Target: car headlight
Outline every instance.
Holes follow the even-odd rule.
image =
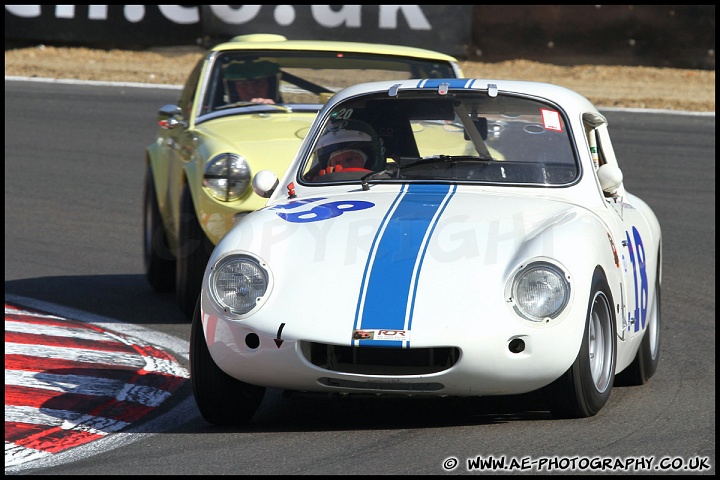
[[[209,289],[213,299],[225,310],[238,315],[245,315],[265,300],[265,296],[269,293],[270,275],[265,265],[256,259],[246,255],[232,255],[223,259],[215,265],[209,279]]]
[[[570,285],[563,271],[557,266],[547,262],[533,262],[521,269],[513,278],[510,295],[516,311],[525,318],[535,322],[539,322],[556,318],[563,310],[570,300]]]
[[[224,153],[214,157],[206,164],[204,173],[203,182],[204,186],[210,191],[212,196],[218,200],[227,202],[238,200],[250,189],[251,173],[250,168],[243,157],[232,153]]]

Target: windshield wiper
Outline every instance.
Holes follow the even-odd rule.
[[[290,112],[292,111],[290,107],[280,104],[266,104],[247,101],[240,101],[233,103],[224,105],[216,107],[215,110],[221,110],[230,108],[245,107],[264,107],[255,109],[256,110],[266,110],[265,107],[286,112]]]
[[[394,168],[392,170],[386,169],[378,171],[374,171],[369,173],[365,175],[361,178],[361,184],[362,190],[366,191],[369,190],[369,181],[384,174],[388,174],[392,179],[392,172],[398,172],[398,170]]]
[[[468,156],[464,155],[462,156],[440,155],[434,155],[428,157],[416,158],[410,157],[411,161],[403,164],[403,160],[408,158],[401,158],[398,162],[398,168],[402,169],[424,164],[438,163],[469,162],[476,162],[480,161],[485,162],[495,160],[489,155]]]
[[[369,182],[374,179],[385,174],[392,178],[398,178],[401,170],[412,167],[424,164],[441,163],[479,162],[487,163],[494,160],[491,156],[487,155],[474,156],[466,155],[459,156],[443,155],[434,155],[427,157],[401,157],[397,159],[395,164],[392,169],[386,169],[379,171],[374,171],[364,175],[361,179],[361,186],[364,191],[369,190]]]

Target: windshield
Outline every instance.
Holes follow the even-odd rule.
[[[567,185],[578,177],[577,161],[565,118],[555,106],[524,97],[501,95],[490,97],[487,92],[475,91],[440,95],[435,91],[424,90],[390,96],[386,93],[356,98],[335,106],[301,171],[300,180],[312,184],[324,184],[336,182],[372,182],[441,181],[493,183],[519,185]],[[352,163],[345,162],[346,158],[354,159]]]
[[[454,78],[455,74],[452,64],[447,62],[383,55],[342,53],[338,52],[234,51],[219,53],[211,59],[211,68],[202,101],[201,115],[238,106],[246,106],[252,103],[258,103],[257,98],[263,97],[269,100],[261,102],[289,106],[301,104],[318,106],[325,103],[331,95],[344,88],[358,83],[385,80],[400,80],[414,78]]]

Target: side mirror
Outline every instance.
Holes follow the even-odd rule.
[[[279,184],[279,179],[272,171],[266,170],[261,170],[252,178],[252,187],[254,192],[258,195],[264,198],[269,198],[273,193]]]
[[[180,107],[171,103],[160,108],[157,115],[158,125],[164,129],[172,129],[182,124],[182,111]]]
[[[609,164],[605,164],[598,167],[597,174],[602,190],[607,194],[613,196],[615,195],[622,184],[623,180],[623,174],[618,166]]]

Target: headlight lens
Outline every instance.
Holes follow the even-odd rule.
[[[244,158],[236,154],[230,153],[225,153],[217,156],[212,159],[206,164],[203,181],[204,186],[208,188],[214,198],[226,202],[238,200],[250,188],[251,173],[248,165]]]
[[[211,274],[209,287],[213,298],[221,307],[235,314],[242,315],[252,311],[268,292],[270,278],[267,269],[263,267],[259,261],[249,256],[240,255],[225,258],[216,265]]]
[[[529,265],[516,274],[512,284],[511,295],[518,313],[527,319],[535,322],[539,322],[557,317],[568,303],[570,294],[570,285],[563,272],[558,266],[545,262],[536,262]]]

